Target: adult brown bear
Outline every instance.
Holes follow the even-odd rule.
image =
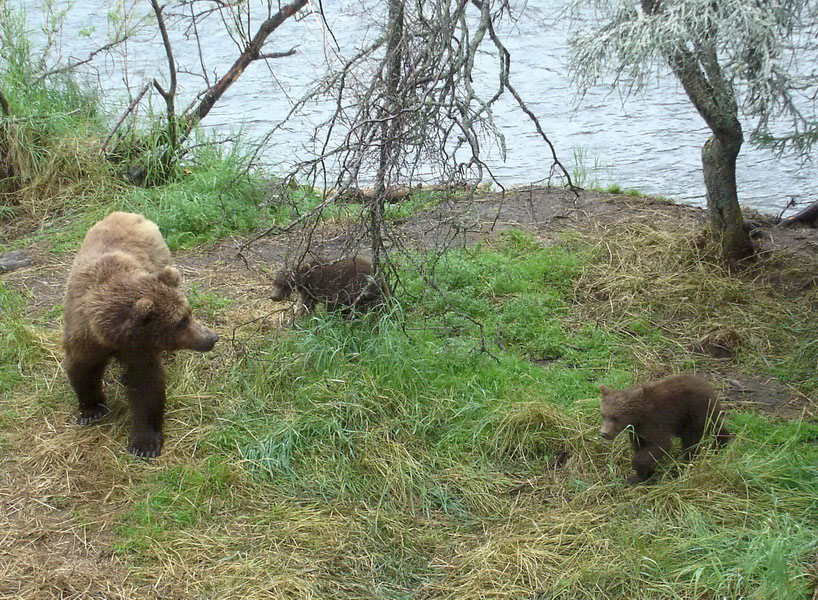
[[[163,444],[162,423],[166,398],[162,352],[183,349],[205,352],[211,350],[218,339],[216,334],[192,318],[190,305],[179,288],[180,274],[171,264],[171,255],[156,225],[139,214],[114,212],[87,231],[83,244],[74,260],[68,277],[64,305],[64,327],[65,369],[79,401],[79,424],[90,424],[108,413],[102,386],[103,373],[111,358],[115,358],[125,367],[125,379],[132,418],[131,436],[128,450],[137,456],[154,457],[159,456]]]
[[[307,312],[311,312],[321,302],[325,303],[328,311],[339,311],[347,318],[354,310],[363,312],[383,302],[387,288],[382,276],[374,277],[371,260],[357,255],[353,257],[329,262],[315,259],[304,260],[294,268],[279,270],[274,276],[271,300],[282,301],[291,295],[293,291],[297,291]]]
[[[723,424],[723,413],[715,391],[705,379],[689,374],[681,374],[657,381],[635,386],[622,390],[613,390],[605,386],[600,386],[601,396],[602,424],[599,435],[611,441],[628,426],[634,455],[631,463],[635,472],[626,481],[631,484],[643,482],[651,476],[659,459],[668,454],[671,449],[673,436],[681,438],[685,461],[691,459],[710,424],[718,444],[722,445],[731,439],[731,435]]]

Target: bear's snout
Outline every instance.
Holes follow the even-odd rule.
[[[179,348],[187,349],[200,352],[206,352],[211,351],[219,338],[217,334],[202,324],[197,321],[193,321],[183,335],[178,341]]]
[[[618,432],[605,428],[604,428],[599,431],[599,436],[604,439],[609,441],[613,440],[616,436]]]
[[[203,326],[202,327],[204,330],[204,334],[200,348],[196,349],[203,352],[205,352],[212,350],[219,338],[218,334],[207,328]]]

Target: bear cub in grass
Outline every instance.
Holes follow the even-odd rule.
[[[294,268],[281,270],[275,273],[271,300],[282,301],[289,297],[296,290],[307,312],[313,311],[318,303],[324,302],[329,311],[340,311],[344,317],[349,317],[353,310],[364,312],[383,302],[386,291],[385,281],[380,277],[372,277],[372,264],[370,260],[361,255],[330,262],[313,259],[304,260]]]
[[[64,305],[64,327],[65,369],[79,402],[78,423],[85,425],[102,418],[108,411],[102,387],[103,374],[110,359],[115,358],[123,365],[132,421],[129,452],[141,457],[157,457],[163,445],[162,423],[166,398],[162,352],[184,349],[206,352],[213,348],[218,336],[192,317],[190,305],[179,288],[180,274],[171,264],[171,255],[156,225],[140,215],[115,211],[88,231],[74,260],[68,277]]]
[[[684,461],[691,459],[706,431],[712,430],[719,445],[727,443],[732,437],[723,424],[723,414],[715,391],[707,381],[694,375],[683,374],[621,390],[614,390],[600,385],[602,420],[600,435],[607,440],[612,440],[627,427],[633,428],[629,432],[634,455],[632,461],[635,473],[626,479],[629,484],[639,483],[648,479],[654,472],[657,461],[670,451],[673,437],[681,437]]]

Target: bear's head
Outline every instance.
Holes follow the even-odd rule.
[[[600,430],[600,436],[605,439],[612,440],[627,427],[634,424],[635,407],[642,398],[643,391],[641,385],[623,390],[614,390],[606,386],[600,385],[601,399],[602,424]]]
[[[283,269],[278,271],[274,274],[273,281],[272,290],[270,298],[275,301],[285,301],[292,293],[295,286],[295,273],[290,269]]]
[[[115,278],[106,285],[101,285],[92,302],[91,312],[94,317],[92,328],[95,336],[104,344],[122,351],[141,351],[164,350],[171,351],[186,349],[202,352],[211,351],[219,336],[193,318],[191,307],[179,288],[180,278],[179,272],[174,267],[166,267],[157,274],[141,273],[120,279]]]

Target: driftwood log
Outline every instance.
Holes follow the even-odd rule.
[[[33,264],[33,258],[24,251],[22,250],[17,250],[11,251],[0,257],[0,274],[29,266]]]
[[[448,183],[444,184],[409,186],[401,185],[388,188],[385,191],[385,201],[388,203],[396,203],[405,199],[413,193],[433,191],[449,191],[465,189],[466,184],[456,184]],[[361,203],[373,200],[376,196],[376,192],[374,187],[369,187],[365,188],[351,188],[340,195],[340,200],[352,203]]]
[[[780,221],[779,225],[783,227],[789,227],[800,224],[814,228],[818,223],[818,201],[811,203],[811,204],[797,213]]]

